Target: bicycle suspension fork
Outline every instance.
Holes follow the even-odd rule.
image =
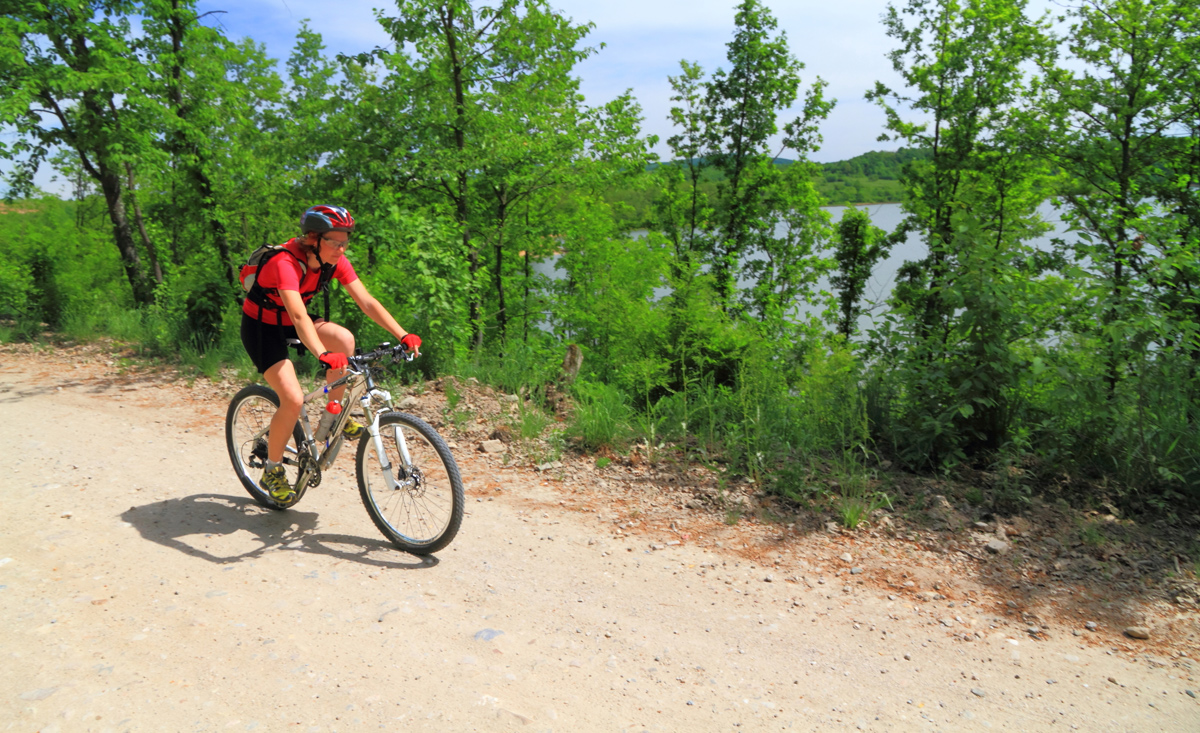
[[[373,388],[362,396],[361,401],[364,414],[369,421],[368,433],[374,444],[381,468],[389,489],[397,491],[400,487],[394,475],[391,463],[383,444],[380,424],[380,418],[384,411],[392,410],[390,393]],[[406,475],[410,472],[412,461],[402,429],[399,425],[393,425],[394,437],[402,464],[400,468]],[[371,403],[374,398],[383,403],[385,409],[376,412],[371,409]]]

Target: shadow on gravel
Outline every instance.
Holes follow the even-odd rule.
[[[315,512],[292,510],[280,512],[262,508],[250,499],[216,494],[197,494],[133,507],[121,514],[121,518],[139,531],[143,538],[215,564],[232,564],[255,559],[272,552],[290,552],[321,555],[381,568],[408,570],[432,568],[438,564],[437,558],[406,555],[388,542],[348,535],[316,532],[318,516]]]
[[[17,404],[25,401],[37,395],[55,391],[53,386],[27,384],[23,385],[9,384],[0,384],[0,404]],[[82,382],[75,381],[66,381],[54,386],[69,388],[84,386]]]
[[[80,386],[87,385],[89,393],[96,394],[104,394],[114,390],[125,392],[135,392],[141,388],[157,386],[169,386],[175,382],[176,375],[168,371],[157,372],[153,371],[138,371],[121,374],[94,377],[82,382],[76,382]]]

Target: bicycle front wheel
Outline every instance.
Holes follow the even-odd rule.
[[[242,485],[255,501],[264,507],[280,510],[296,504],[283,505],[275,501],[259,485],[267,457],[267,437],[269,425],[279,405],[278,397],[274,391],[262,385],[249,385],[238,392],[231,401],[227,411],[226,428],[227,447],[233,467]],[[294,486],[298,478],[299,466],[297,446],[302,444],[304,436],[301,426],[297,423],[285,448],[283,463],[290,483]]]
[[[465,497],[458,467],[445,442],[427,423],[412,415],[394,412],[380,414],[378,440],[367,433],[360,438],[357,455],[357,476],[361,497],[375,525],[396,547],[416,555],[428,555],[446,547],[458,532],[463,516]]]

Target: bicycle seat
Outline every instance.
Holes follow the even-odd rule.
[[[300,346],[302,343],[300,339],[296,338],[286,338],[286,343],[291,346]]]

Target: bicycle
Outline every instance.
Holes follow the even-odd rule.
[[[305,409],[293,429],[284,453],[283,464],[296,494],[287,504],[276,501],[258,485],[267,457],[267,435],[270,422],[280,402],[275,392],[265,385],[249,385],[234,394],[226,415],[227,448],[235,471],[245,489],[257,503],[272,510],[284,510],[294,506],[308,490],[321,484],[322,472],[331,466],[346,439],[342,432],[350,413],[349,406],[358,401],[369,425],[358,441],[356,472],[360,496],[374,524],[397,548],[416,555],[427,555],[443,549],[453,540],[461,525],[465,501],[462,480],[454,458],[442,437],[421,418],[395,410],[390,393],[377,387],[373,374],[382,368],[371,364],[391,356],[393,363],[414,358],[401,347],[383,343],[374,351],[349,356],[345,376],[304,396],[305,406],[342,384],[346,385],[340,411],[324,441],[316,440]]]

